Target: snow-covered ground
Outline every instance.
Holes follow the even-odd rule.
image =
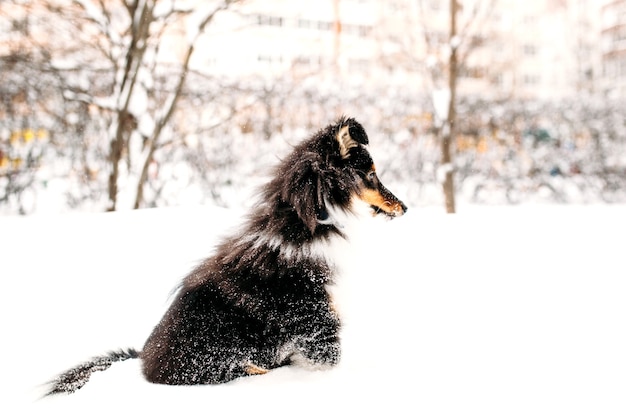
[[[240,212],[210,207],[148,210],[122,213],[15,217],[0,217],[1,330],[0,357],[0,415],[185,415],[240,415],[305,416],[309,415],[452,416],[626,416],[626,270],[625,266],[626,206],[587,206],[462,207],[460,214],[451,217],[433,209],[412,208],[405,217],[392,221],[361,221],[350,244],[336,248],[344,275],[338,298],[344,315],[343,356],[340,366],[327,372],[285,368],[219,386],[177,387],[152,385],[141,379],[138,361],[127,361],[95,375],[85,387],[71,396],[40,399],[42,384],[72,365],[113,348],[141,345],[166,308],[171,290],[198,260],[210,254],[216,239],[239,222]]]

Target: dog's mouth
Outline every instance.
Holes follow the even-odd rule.
[[[390,219],[402,216],[407,210],[407,206],[399,200],[398,200],[387,192],[383,193],[377,190],[364,189],[358,196],[361,201],[365,202],[371,211],[372,216],[376,216],[381,214]]]
[[[394,210],[392,211],[387,211],[383,209],[380,207],[374,205],[370,205],[370,209],[372,210],[372,215],[374,216],[383,215],[388,219],[393,219],[400,216],[404,214],[405,208],[402,212]]]

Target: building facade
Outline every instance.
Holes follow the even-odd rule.
[[[305,0],[246,0],[219,14],[196,47],[192,67],[197,70],[226,77],[257,77],[263,79],[290,77],[296,80],[313,80],[321,86],[332,85],[335,80],[365,88],[393,86],[422,92],[436,89],[446,74],[446,60],[450,49],[449,28],[450,0],[321,0],[313,2]],[[459,89],[462,94],[478,94],[501,98],[534,98],[547,99],[594,93],[625,97],[626,93],[626,0],[459,0],[459,34],[456,40],[463,51],[462,56]],[[187,23],[162,38],[160,52],[165,60],[179,60],[180,43],[186,41],[203,8],[213,7],[216,2],[188,0],[188,5],[196,4],[198,11],[190,14]],[[0,35],[0,56],[7,56],[21,49],[19,40]],[[11,2],[2,3],[3,16],[11,13]],[[0,19],[0,27],[10,24],[9,19]],[[31,9],[36,11],[38,2],[32,2]]]
[[[250,0],[221,16],[218,24],[212,27],[194,65],[199,69],[237,77],[253,75],[264,77],[286,76],[337,79],[360,85],[397,85],[422,91],[434,88],[438,77],[445,75],[447,55],[450,47],[449,30],[449,2],[444,0],[324,0],[313,2],[302,0],[278,0],[270,3],[259,0]],[[484,94],[504,98],[533,98],[548,99],[596,92],[603,85],[610,85],[618,67],[619,22],[623,22],[625,12],[616,15],[616,9],[624,10],[626,1],[612,1],[608,6],[592,0],[467,0],[460,2],[458,41],[463,49],[460,91],[467,94]]]
[[[626,0],[614,0],[612,1],[606,1],[601,10],[601,42],[602,64],[602,81],[601,88],[604,93],[611,96],[626,97]]]

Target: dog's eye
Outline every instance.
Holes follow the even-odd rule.
[[[367,175],[368,180],[373,181],[376,179],[376,172],[374,171],[370,171]]]

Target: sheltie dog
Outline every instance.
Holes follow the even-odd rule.
[[[260,202],[254,207],[240,232],[222,241],[214,255],[203,261],[182,282],[171,305],[140,351],[132,349],[116,351],[93,359],[65,372],[52,381],[47,395],[74,392],[85,384],[93,372],[107,369],[114,362],[134,358],[141,359],[143,375],[149,382],[176,385],[213,384],[224,383],[243,376],[263,374],[274,368],[291,364],[319,368],[335,365],[340,360],[339,318],[329,296],[328,287],[334,281],[332,264],[324,254],[323,248],[334,237],[346,238],[340,219],[342,214],[354,213],[356,204],[368,207],[372,214],[394,218],[404,214],[408,208],[380,182],[372,159],[366,148],[368,137],[362,125],[352,118],[342,117],[300,144],[276,167],[273,178],[261,191]]]

